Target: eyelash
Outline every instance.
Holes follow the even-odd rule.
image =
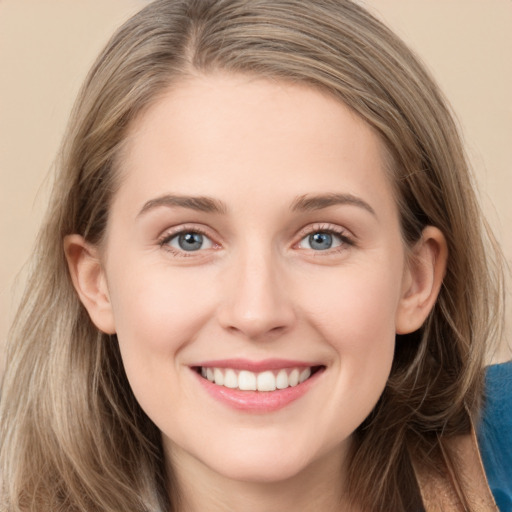
[[[356,246],[356,242],[346,229],[339,226],[323,223],[325,224],[315,224],[307,227],[300,231],[299,234],[300,240],[294,245],[296,246],[302,242],[305,238],[314,234],[319,233],[334,235],[340,239],[341,243],[339,246],[320,251],[320,250],[315,251],[310,249],[305,249],[312,251],[315,256],[326,256],[339,253],[348,249],[346,248]]]
[[[305,238],[314,234],[319,233],[334,235],[340,239],[341,243],[339,246],[323,250],[305,249],[315,253],[316,256],[336,254],[343,251],[352,246],[356,246],[355,240],[349,235],[346,229],[330,224],[315,224],[302,229],[299,233],[300,240],[293,246],[297,247]],[[199,234],[211,240],[215,248],[219,246],[215,243],[206,231],[200,227],[194,226],[189,227],[185,225],[178,230],[170,233],[166,232],[158,241],[158,245],[165,250],[169,252],[174,256],[181,257],[192,257],[203,251],[199,250],[193,251],[178,250],[168,244],[170,241],[179,236],[188,233],[192,233]]]
[[[199,234],[211,240],[214,246],[219,246],[214,242],[213,242],[212,238],[205,230],[200,227],[196,226],[189,226],[191,227],[186,226],[181,226],[179,230],[171,232],[172,233],[166,232],[158,241],[158,245],[163,249],[169,252],[174,256],[181,257],[192,257],[198,255],[194,253],[200,253],[200,250],[196,251],[192,251],[178,250],[173,247],[169,245],[169,242],[175,238],[181,235],[189,233]]]

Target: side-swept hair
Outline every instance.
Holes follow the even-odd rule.
[[[175,511],[179,506],[171,475],[167,475],[159,431],[138,406],[124,374],[116,337],[97,332],[72,286],[63,250],[63,236],[77,232],[94,244],[102,241],[112,199],[118,185],[117,172],[128,126],[175,83],[189,76],[220,70],[304,84],[323,90],[347,105],[379,133],[388,151],[387,164],[399,206],[404,245],[411,247],[427,224],[438,227],[446,237],[449,255],[446,277],[437,302],[425,325],[415,333],[397,337],[395,357],[389,381],[377,406],[356,432],[349,472],[349,491],[354,501],[367,511],[406,511],[418,496],[411,466],[416,458],[432,464],[446,437],[467,432],[481,405],[485,349],[500,331],[502,286],[498,250],[480,212],[457,127],[439,89],[412,53],[392,32],[360,6],[348,0],[156,0],[120,27],[94,64],[79,95],[69,124],[48,211],[39,235],[30,278],[10,336],[0,410],[0,436],[1,507],[10,512],[102,511]]]

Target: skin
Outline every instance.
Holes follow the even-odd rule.
[[[66,237],[65,248],[75,286],[94,323],[104,332],[117,333],[128,379],[141,406],[161,430],[168,461],[176,475],[185,510],[305,511],[342,509],[346,458],[353,432],[375,406],[390,373],[396,334],[419,329],[434,304],[444,273],[446,246],[441,232],[429,226],[411,252],[404,247],[392,184],[385,168],[385,149],[376,132],[343,104],[312,88],[239,76],[219,74],[190,78],[169,91],[132,125],[121,167],[121,183],[112,205],[104,245],[96,248],[77,235]],[[326,368],[304,396],[279,410],[262,414],[232,409],[205,392],[190,367],[201,362],[235,357],[258,361],[269,358],[293,359],[322,365]],[[163,202],[162,195],[211,197],[220,210],[213,213]],[[175,234],[196,230],[205,235],[203,249],[187,252],[180,248]],[[344,201],[309,209],[297,208],[300,198],[338,194]],[[322,251],[311,248],[309,234],[333,233],[333,247]]]

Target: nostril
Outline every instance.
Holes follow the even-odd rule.
[[[225,325],[225,329],[231,333],[237,335],[241,335],[244,337],[254,341],[264,341],[267,339],[272,339],[283,334],[289,329],[289,325],[269,325],[270,322],[258,319],[244,319],[230,325]]]
[[[263,340],[270,335],[274,337],[288,330],[296,321],[296,317],[293,303],[285,292],[286,288],[280,285],[274,275],[267,275],[269,270],[257,272],[253,270],[244,273],[244,278],[231,284],[231,288],[226,291],[225,299],[221,301],[217,313],[217,318],[221,326],[232,334],[240,335],[253,340],[259,339]]]

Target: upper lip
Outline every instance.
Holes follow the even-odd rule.
[[[246,359],[236,358],[229,359],[204,361],[190,366],[192,367],[217,368],[229,368],[237,370],[247,370],[256,373],[268,370],[278,370],[288,368],[305,368],[319,366],[324,366],[320,363],[316,362],[307,362],[295,360],[281,359],[267,359],[258,361],[254,361]]]

